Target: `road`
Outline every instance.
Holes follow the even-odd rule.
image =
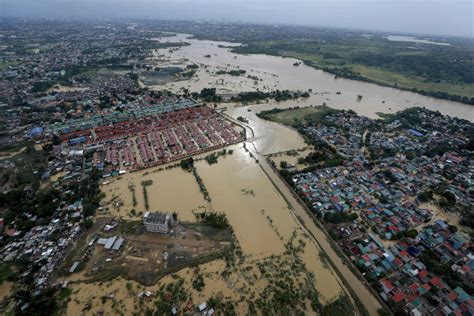
[[[378,310],[382,307],[379,302],[363,283],[347,266],[341,258],[340,258],[332,247],[328,238],[321,228],[318,227],[305,209],[295,197],[288,187],[279,176],[274,171],[264,157],[259,156],[259,163],[267,175],[287,201],[292,206],[292,211],[301,222],[301,223],[311,234],[315,239],[320,248],[326,253],[332,262],[334,268],[338,270],[339,274],[346,282],[364,305],[370,315],[378,315]]]

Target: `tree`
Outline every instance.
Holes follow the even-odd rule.
[[[189,157],[189,158],[181,160],[180,164],[183,169],[188,170],[192,169],[194,165],[194,161],[192,157]]]
[[[94,223],[92,219],[89,218],[85,220],[83,224],[84,228],[88,230],[94,225]]]
[[[98,206],[91,203],[87,203],[83,205],[83,212],[85,217],[91,216],[95,214],[96,209],[97,211]]]
[[[415,238],[418,234],[417,230],[413,229],[409,229],[411,230],[408,230],[403,234],[407,237],[411,238]]]

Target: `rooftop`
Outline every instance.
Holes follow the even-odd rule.
[[[153,212],[146,212],[144,216],[144,223],[155,224],[165,224],[167,220],[171,219],[170,218],[170,214],[169,213]]]

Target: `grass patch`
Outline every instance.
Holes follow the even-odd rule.
[[[0,70],[3,70],[11,66],[14,66],[18,64],[18,62],[14,61],[10,61],[6,62],[0,63]]]
[[[324,117],[329,114],[337,112],[337,110],[331,108],[323,105],[315,107],[298,107],[286,109],[274,109],[261,112],[257,114],[258,117],[275,122],[291,126],[296,126],[302,124],[313,124],[321,122]]]
[[[339,298],[332,302],[323,306],[321,313],[321,315],[331,316],[334,315],[334,316],[345,315],[349,316],[350,315],[354,315],[354,309],[349,299],[346,295],[343,295],[339,297]]]

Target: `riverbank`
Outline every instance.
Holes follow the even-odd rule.
[[[339,78],[325,72],[303,64],[295,68],[294,63],[300,63],[298,59],[258,54],[248,54],[244,55],[233,53],[230,48],[240,45],[235,43],[207,41],[194,39],[185,34],[177,34],[176,37],[157,39],[161,41],[185,41],[191,44],[170,52],[166,50],[158,50],[149,58],[149,62],[158,66],[195,64],[200,66],[192,79],[149,87],[150,89],[159,90],[166,89],[180,94],[184,88],[190,92],[199,92],[204,88],[215,87],[217,94],[229,95],[247,91],[261,91],[268,92],[277,90],[304,91],[311,91],[309,98],[279,102],[271,101],[261,102],[262,110],[274,108],[286,108],[296,106],[326,105],[338,109],[351,109],[362,115],[373,118],[377,118],[377,112],[392,113],[409,107],[420,106],[449,115],[467,119],[474,121],[474,107],[466,104],[427,97],[420,94],[358,81]],[[214,75],[219,70],[229,71],[233,69],[246,70],[246,76]]]

